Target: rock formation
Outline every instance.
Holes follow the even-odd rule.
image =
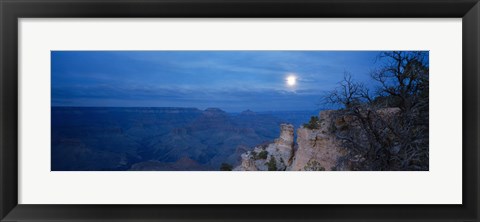
[[[313,129],[301,128],[297,130],[297,137],[298,149],[297,151],[290,169],[295,171],[302,170],[310,171],[327,170],[334,170],[337,163],[338,159],[346,154],[346,151],[342,148],[340,143],[335,137],[331,131],[331,126],[337,122],[334,117],[334,111],[329,110],[327,111],[321,111],[319,120],[320,124],[319,129]],[[331,122],[335,120],[335,123]]]
[[[291,165],[294,153],[294,129],[293,125],[287,124],[281,124],[280,128],[280,138],[275,139],[274,143],[266,145],[261,145],[254,148],[253,151],[249,151],[241,155],[242,160],[240,165],[233,170],[246,171],[269,170],[285,170]]]
[[[275,139],[274,143],[266,145],[261,145],[256,147],[251,151],[242,154],[242,158],[241,165],[235,168],[234,170],[246,171],[279,170],[304,171],[341,170],[336,168],[339,159],[347,153],[346,151],[336,139],[331,129],[333,124],[337,127],[341,127],[342,121],[335,119],[335,111],[330,110],[320,112],[319,125],[321,126],[317,129],[311,129],[300,127],[297,131],[297,142],[298,148],[295,150],[294,133],[294,127],[289,124],[282,124],[279,138]]]

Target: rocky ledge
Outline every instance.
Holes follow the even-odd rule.
[[[319,117],[319,125],[318,129],[311,129],[300,127],[297,131],[297,142],[294,141],[294,127],[289,124],[281,124],[280,136],[273,143],[269,144],[256,146],[252,151],[248,151],[241,155],[241,165],[233,169],[239,171],[310,171],[337,170],[343,170],[336,167],[340,158],[348,153],[342,147],[340,142],[335,137],[331,129],[332,124],[336,125],[341,123],[335,120],[334,116],[335,111],[328,110],[320,112]]]

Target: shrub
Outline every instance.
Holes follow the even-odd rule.
[[[311,116],[309,123],[303,125],[303,127],[310,129],[319,129],[320,125],[319,117],[317,116]]]
[[[276,160],[274,156],[271,156],[270,160],[266,163],[268,167],[269,172],[270,171],[277,171]]]
[[[319,163],[315,160],[309,160],[305,166],[304,165],[304,170],[307,171],[325,171],[325,168],[320,165],[320,163]]]
[[[257,158],[260,159],[265,159],[263,160],[267,159],[268,153],[268,151],[264,150],[262,150],[259,154],[258,152]]]
[[[232,171],[233,167],[233,166],[227,163],[222,163],[220,169],[222,171]]]

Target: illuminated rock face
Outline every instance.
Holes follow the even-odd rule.
[[[337,164],[338,159],[346,154],[346,152],[341,146],[340,142],[336,139],[334,134],[331,132],[330,127],[334,118],[334,111],[330,110],[320,112],[320,125],[319,129],[315,129],[299,128],[297,131],[297,138],[298,148],[295,154],[295,156],[290,169],[295,171],[300,170],[333,170]]]
[[[289,124],[282,124],[281,127],[280,138],[276,139],[274,143],[268,146],[266,150],[274,156],[275,160],[279,161],[280,168],[285,168],[290,165],[294,154],[294,127]]]
[[[295,171],[300,170],[302,171],[307,170],[333,170],[337,163],[338,158],[346,154],[344,150],[334,136],[327,133],[324,133],[320,130],[314,130],[303,128],[297,129],[297,137],[298,147],[290,169]]]
[[[342,148],[340,143],[330,129],[335,120],[335,111],[328,110],[320,113],[320,125],[319,129],[311,129],[300,127],[297,131],[297,139],[295,145],[294,136],[294,126],[287,124],[282,124],[279,138],[275,139],[273,143],[256,147],[251,151],[247,152],[242,155],[242,164],[233,170],[244,170],[248,171],[257,170],[278,170],[299,171],[341,170],[336,168],[339,158],[346,155],[346,150]],[[260,155],[262,153],[265,155]]]
[[[280,128],[281,128],[280,132],[280,136],[279,138],[275,140],[275,144],[285,146],[291,147],[294,143],[294,129],[293,125],[287,124],[281,124]]]
[[[280,128],[280,138],[275,139],[274,143],[266,145],[261,145],[256,147],[251,151],[247,152],[241,156],[242,160],[240,165],[233,170],[243,171],[270,170],[286,170],[291,165],[294,153],[294,129],[293,125],[287,124],[281,124]]]

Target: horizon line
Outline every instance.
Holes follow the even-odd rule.
[[[303,110],[270,110],[256,111],[252,109],[247,108],[240,111],[227,111],[224,109],[217,107],[208,107],[204,109],[201,109],[197,107],[185,107],[165,106],[65,106],[61,105],[59,106],[51,105],[51,108],[174,108],[191,109],[195,109],[200,111],[204,111],[208,109],[218,109],[222,111],[233,113],[239,112],[237,113],[239,113],[247,111],[258,112],[292,112],[309,111],[316,112],[322,110],[328,110],[324,108],[320,108],[308,110],[307,109]]]

